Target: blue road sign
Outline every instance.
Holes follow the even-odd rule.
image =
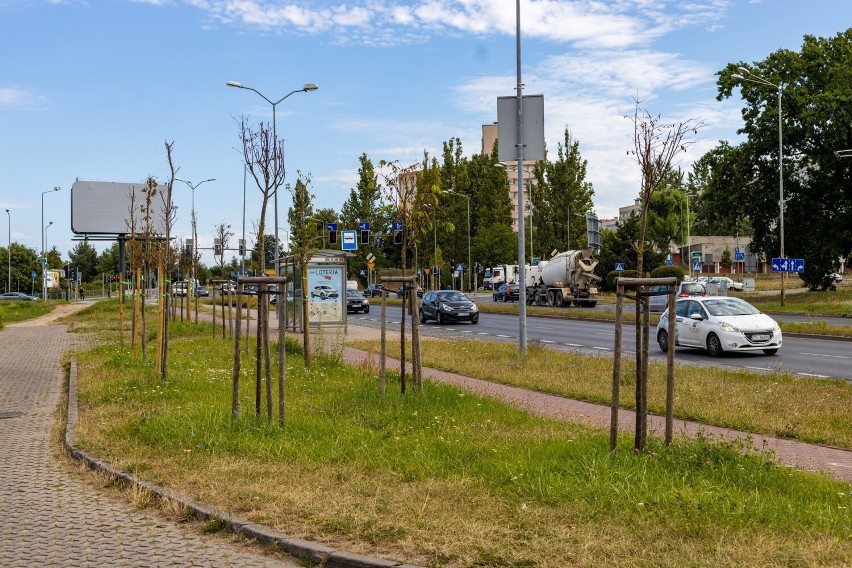
[[[673,261],[672,261],[671,257],[670,257],[666,259],[665,264],[669,266],[673,265]]]
[[[37,273],[36,271],[32,271],[32,279],[35,279],[37,277]]]
[[[338,226],[337,223],[329,223],[326,225],[327,231],[336,231],[338,230]]]
[[[696,272],[700,272],[701,270],[701,262],[694,262],[692,266],[693,266],[693,271]]]
[[[462,264],[458,264],[456,267],[456,271],[458,271],[460,272],[464,270],[464,265]]]
[[[736,253],[735,251],[735,260],[740,261],[740,260],[744,260],[744,253],[742,252],[737,251]]]
[[[357,250],[357,245],[356,230],[345,230],[341,232],[342,238],[342,250],[347,251],[352,251]]]
[[[622,272],[620,271],[624,271],[624,263],[618,262],[616,263],[615,264],[615,271]]]
[[[368,222],[359,222],[358,225],[358,230],[361,231],[368,231],[370,228],[370,223]]]
[[[771,265],[771,270],[774,272],[791,272],[800,273],[804,272],[804,259],[790,258],[772,258]]]
[[[404,226],[405,225],[401,222],[395,221],[392,224],[392,230],[395,231],[399,231],[403,230]]]

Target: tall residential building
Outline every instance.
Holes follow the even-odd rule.
[[[512,227],[514,232],[518,233],[518,182],[517,161],[511,161],[509,162],[501,162],[506,168],[509,184],[509,191],[510,199],[513,205],[512,216]],[[497,123],[482,125],[482,146],[481,153],[490,155],[494,145],[498,137],[498,128]],[[535,191],[532,185],[532,170],[536,161],[530,160],[523,160],[523,178],[526,183],[527,192],[525,195],[525,202],[526,216],[531,215],[531,206],[530,191]]]

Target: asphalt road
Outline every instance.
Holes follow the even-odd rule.
[[[785,336],[783,346],[776,355],[768,356],[761,353],[732,353],[716,359],[700,349],[677,348],[675,358],[680,362],[684,362],[758,370],[780,370],[801,376],[823,378],[831,377],[852,380],[852,342],[836,340],[800,338]],[[606,322],[527,316],[527,341],[537,341],[556,347],[564,347],[601,354],[612,353],[614,346],[614,324]],[[460,323],[437,326],[432,321],[421,327],[425,335],[436,334],[443,336],[472,337],[518,342],[519,333],[518,316],[511,314],[496,314],[482,313],[478,324]],[[375,304],[369,314],[349,314],[350,321],[379,325],[380,307]],[[635,352],[634,327],[626,326],[623,335],[623,352]],[[388,305],[388,319],[394,325],[398,325],[400,318],[400,307]],[[651,356],[665,357],[654,340],[650,348]],[[651,333],[655,338],[655,329],[652,325]]]

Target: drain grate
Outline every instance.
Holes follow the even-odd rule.
[[[10,411],[8,412],[0,412],[0,419],[6,419],[15,418],[19,417],[24,416],[25,412],[14,411]]]

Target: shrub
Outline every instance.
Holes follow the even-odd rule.
[[[678,282],[682,282],[685,277],[685,273],[682,267],[671,265],[662,265],[651,271],[651,278],[676,277]]]

